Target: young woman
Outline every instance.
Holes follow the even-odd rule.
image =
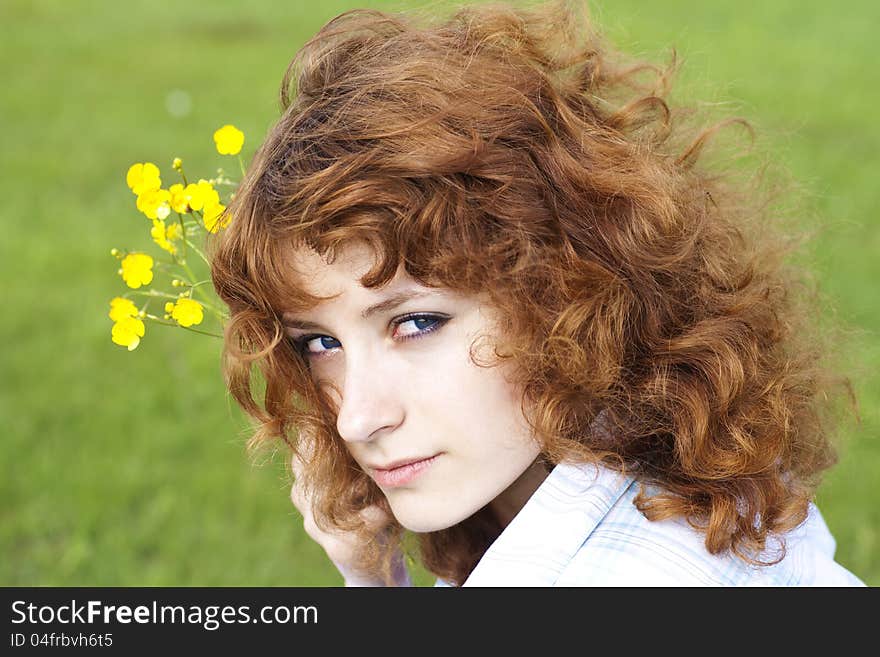
[[[433,23],[372,11],[350,11],[332,20],[298,53],[282,84],[283,114],[258,153],[231,206],[232,222],[213,246],[215,288],[230,308],[225,367],[230,391],[257,423],[252,446],[281,439],[292,449],[294,503],[349,585],[406,585],[405,545],[416,536],[420,561],[444,585],[841,585],[862,583],[833,560],[834,542],[811,499],[824,471],[833,464],[829,402],[840,387],[819,356],[824,348],[796,291],[798,272],[783,265],[783,242],[767,229],[771,208],[743,183],[701,163],[701,152],[718,126],[695,130],[665,103],[670,71],[625,62],[604,45],[572,5],[558,4],[531,11],[496,5],[463,9],[445,22]],[[252,372],[257,367],[265,383],[258,394]]]

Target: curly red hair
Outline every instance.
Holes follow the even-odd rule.
[[[368,288],[388,283],[401,265],[417,282],[485,295],[503,320],[494,356],[515,363],[525,414],[548,462],[597,461],[635,473],[646,486],[636,504],[650,520],[682,515],[702,531],[709,553],[728,551],[761,564],[768,537],[780,536],[803,521],[822,472],[832,464],[830,395],[840,382],[823,363],[825,347],[800,288],[804,273],[784,262],[791,242],[767,228],[775,215],[767,194],[728,172],[703,165],[702,150],[722,124],[699,128],[666,102],[675,63],[663,68],[623,60],[591,28],[587,18],[568,2],[527,10],[498,5],[468,7],[437,23],[360,9],[329,21],[297,54],[282,82],[282,115],[258,152],[229,209],[234,219],[212,247],[213,282],[232,313],[226,335],[225,373],[231,394],[257,422],[251,448],[282,438],[296,451],[303,431],[313,440],[305,476],[319,523],[364,533],[365,563],[390,567],[390,555],[407,537],[397,525],[389,541],[373,541],[355,513],[373,502],[389,509],[381,492],[353,461],[336,432],[333,410],[281,329],[279,308],[306,307],[316,302],[295,285],[283,265],[292,245],[306,245],[329,257],[354,240],[374,246],[376,265],[361,281]],[[423,566],[449,581],[461,584],[501,529],[485,509],[451,528],[418,536]],[[261,370],[265,388],[256,393],[253,367]]]

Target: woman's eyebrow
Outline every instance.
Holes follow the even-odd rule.
[[[375,314],[391,310],[410,300],[431,296],[431,292],[426,292],[415,290],[405,290],[390,296],[384,300],[365,308],[361,313],[361,317],[366,319]]]
[[[432,296],[433,292],[414,290],[405,290],[396,293],[383,300],[369,306],[362,310],[360,314],[362,318],[367,319],[376,314],[389,311],[399,306],[408,301],[425,297]],[[299,319],[288,313],[283,313],[282,320],[287,327],[308,330],[315,330],[323,328],[318,324]]]

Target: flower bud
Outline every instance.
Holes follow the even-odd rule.
[[[172,167],[175,170],[180,171],[182,168],[182,162],[181,158],[177,157],[173,158]]]
[[[116,257],[118,258],[120,255],[120,251],[116,248],[112,248],[110,252],[111,256]]]

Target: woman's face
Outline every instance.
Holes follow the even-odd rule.
[[[492,336],[494,328],[490,309],[473,297],[459,295],[448,290],[421,286],[402,271],[384,288],[367,289],[358,280],[374,263],[372,252],[363,246],[353,245],[341,251],[332,265],[312,250],[302,249],[292,253],[291,263],[298,281],[313,295],[334,296],[307,311],[283,314],[287,333],[309,363],[314,380],[327,387],[337,409],[336,428],[353,458],[384,492],[399,523],[415,532],[437,531],[455,525],[489,503],[505,525],[541,483],[532,464],[540,451],[523,417],[519,397],[500,366],[479,367],[470,360],[469,348],[478,335]],[[492,351],[485,339],[475,353],[481,362],[490,362]]]

